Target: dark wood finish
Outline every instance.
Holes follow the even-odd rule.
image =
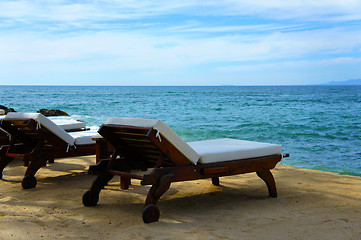
[[[121,176],[120,183],[120,188],[124,190],[127,189],[129,189],[129,185],[131,184],[131,177],[125,176]],[[131,172],[129,171],[128,171],[129,173]]]
[[[156,206],[157,203],[161,197],[169,188],[172,182],[186,181],[207,178],[211,178],[214,185],[220,186],[219,177],[254,172],[266,183],[269,191],[269,196],[273,197],[277,197],[276,185],[272,174],[269,170],[273,168],[282,159],[282,155],[275,155],[255,158],[195,165],[188,159],[163,136],[157,137],[157,132],[151,128],[145,128],[116,125],[102,125],[99,132],[104,138],[114,146],[114,151],[110,159],[100,159],[99,164],[89,167],[89,174],[95,174],[99,175],[96,179],[87,193],[83,197],[83,202],[85,206],[94,206],[99,198],[99,193],[112,177],[115,175],[121,176],[121,189],[127,189],[129,185],[129,179],[133,178],[141,180],[141,185],[152,185],[147,196],[143,213],[143,219],[145,223],[158,221],[159,215],[159,211]],[[132,170],[144,170],[148,168],[152,168],[152,172],[141,175],[131,173]]]
[[[160,212],[158,208],[154,204],[150,204],[145,207],[142,214],[144,223],[158,222],[157,221],[159,220]]]
[[[71,129],[68,129],[63,131],[69,132],[73,132],[86,131],[90,130],[90,128],[75,128]]]
[[[0,127],[0,149],[1,147],[1,146],[5,145],[9,145],[10,143],[10,137],[11,135],[6,132],[2,129]],[[72,132],[85,131],[90,129],[88,128],[72,128],[74,129],[70,129],[64,130],[67,132]]]
[[[94,137],[96,138],[92,138],[96,143],[96,163],[100,162],[101,159],[109,159],[112,152],[112,148],[111,146],[104,138],[100,137]]]
[[[269,192],[269,196],[275,198],[277,197],[277,192],[274,178],[272,174],[269,170],[261,170],[256,172],[259,177],[265,182],[268,188]]]
[[[22,184],[24,188],[32,188],[36,186],[36,179],[34,180],[36,172],[48,162],[53,163],[55,158],[79,156],[95,154],[96,150],[95,144],[72,146],[68,146],[68,144],[43,126],[39,127],[37,122],[33,119],[4,119],[1,121],[0,128],[1,128],[11,135],[11,142],[6,145],[1,146],[0,155],[0,168],[1,178],[3,170],[9,162],[11,162],[12,158],[19,158],[23,159],[24,166],[27,166],[24,178]]]
[[[220,186],[220,184],[219,177],[213,177],[212,180],[212,184],[216,186]]]
[[[166,159],[171,159],[172,164],[171,165],[175,164],[176,165],[189,165],[190,161],[187,157],[186,157],[176,148],[164,137],[160,135],[161,141],[159,139],[156,135],[157,135],[155,130],[151,128],[147,135],[147,137],[151,140],[153,144],[157,146],[157,148],[168,158]]]
[[[6,145],[9,144],[10,140],[8,134],[4,131],[1,129],[0,130],[0,148],[2,145]]]

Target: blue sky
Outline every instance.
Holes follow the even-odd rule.
[[[312,84],[361,78],[361,1],[357,0],[260,0],[256,1],[236,0],[212,1],[126,1],[107,0],[91,1],[31,0],[33,1],[1,0],[0,5],[0,85],[212,85],[293,85]]]

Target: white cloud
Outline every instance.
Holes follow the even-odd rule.
[[[231,35],[203,38],[188,38],[180,36],[155,36],[148,32],[142,33],[127,32],[121,33],[113,32],[86,33],[73,36],[64,36],[57,38],[42,37],[25,33],[19,33],[0,37],[0,61],[4,62],[37,64],[41,63],[68,64],[70,69],[80,65],[82,69],[94,69],[94,66],[83,65],[83,62],[93,62],[97,69],[103,68],[108,69],[112,68],[128,69],[173,68],[184,67],[201,64],[229,62],[229,63],[243,61],[284,61],[288,59],[299,59],[341,54],[348,54],[360,48],[361,44],[361,30],[355,29],[330,29],[326,30],[315,30],[311,31],[274,33],[258,35]]]
[[[361,7],[361,2],[357,0],[320,0],[316,1],[312,0],[296,0],[292,1],[282,0],[261,0],[257,1],[237,0],[229,0],[227,1],[223,1],[223,11],[219,11],[227,15],[255,15],[262,18],[273,19],[287,19],[310,18],[314,20],[320,20],[324,17],[329,18],[330,14],[336,17],[352,15],[357,19],[361,19],[361,14],[359,10]],[[213,3],[217,6],[217,0]]]
[[[206,16],[210,15],[217,16],[257,16],[263,18],[285,19],[306,18],[314,18],[319,20],[323,17],[347,18],[348,15],[352,19],[361,19],[361,2],[357,0],[296,0],[292,1],[284,0],[261,0],[257,1],[239,0],[209,1],[204,2],[192,0],[174,1],[152,1],[148,0],[138,1],[123,0],[123,1],[110,0],[92,1],[49,1],[37,0],[31,1],[22,0],[18,1],[0,1],[0,16],[12,18],[43,19],[62,21],[71,21],[92,19],[96,20],[103,19],[139,19],[151,16],[178,14],[196,16]]]
[[[282,71],[289,67],[296,71],[296,64],[312,65],[321,67],[337,65],[333,62],[340,61],[340,65],[345,65],[343,61],[350,60],[352,65],[356,64],[354,60],[359,58],[361,43],[361,32],[358,21],[350,23],[346,21],[361,19],[361,1],[344,0],[336,1],[321,1],[300,0],[292,1],[270,0],[251,1],[239,0],[211,1],[120,1],[112,0],[90,1],[48,1],[41,0],[25,1],[0,1],[0,75],[5,72],[11,77],[14,72],[25,72],[29,74],[69,72],[90,73],[112,71],[133,71],[158,74],[169,71],[192,71],[202,65],[209,69],[213,67],[220,73],[267,71],[273,68]],[[239,16],[236,21],[231,21],[223,16]],[[324,65],[319,65],[324,60]]]
[[[275,71],[283,72],[288,69],[300,69],[313,68],[317,69],[331,67],[343,66],[350,65],[354,66],[360,64],[361,64],[361,58],[343,57],[338,57],[334,58],[331,58],[319,60],[305,60],[283,61],[267,63],[244,64],[229,66],[221,67],[217,67],[215,71],[224,72],[255,72],[259,71],[263,72],[266,71]]]

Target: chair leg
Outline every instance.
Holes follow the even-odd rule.
[[[129,189],[129,185],[131,184],[131,178],[127,177],[121,177],[120,180],[120,188],[124,190],[127,189]],[[130,172],[129,170],[128,172]]]
[[[276,198],[277,196],[277,191],[274,178],[270,170],[261,170],[263,171],[258,171],[256,172],[259,177],[265,182],[268,188],[270,198],[271,197]]]
[[[84,206],[88,206],[88,207],[96,205],[99,199],[99,195],[101,191],[108,183],[108,182],[115,176],[111,174],[106,172],[104,172],[98,176],[93,183],[91,187],[83,196],[83,202]]]
[[[90,190],[91,191],[97,194],[98,196],[100,192],[108,183],[108,182],[115,176],[109,173],[105,172],[97,177],[93,183]]]
[[[36,172],[42,167],[45,166],[49,155],[46,151],[38,154],[31,154],[27,156],[24,158],[24,162],[28,162],[29,163],[23,179],[22,182],[22,187],[25,189],[35,188],[37,184],[37,181],[35,177]]]
[[[169,188],[171,184],[171,183],[175,176],[173,174],[169,174],[161,177],[156,184],[153,185],[150,189],[148,193],[147,198],[145,203],[145,207],[143,211],[143,220],[145,223],[149,223],[158,221],[159,217],[159,210],[156,206],[156,205],[160,198]]]
[[[152,186],[149,191],[147,197],[145,204],[146,206],[150,204],[157,204],[157,203],[160,198],[169,188],[174,177],[174,175],[172,174],[161,176],[157,183]]]
[[[213,177],[212,180],[212,184],[216,186],[220,186],[220,184],[219,177]]]
[[[3,173],[4,168],[14,159],[11,157],[7,157],[6,155],[7,147],[2,147],[0,150],[0,179],[2,179]]]
[[[49,160],[48,158],[48,163],[54,163],[55,161],[55,160],[54,156],[50,156]]]
[[[103,159],[94,165],[90,165],[88,170],[88,174],[91,175],[100,175],[104,172],[105,172],[109,164],[110,160],[111,159]]]

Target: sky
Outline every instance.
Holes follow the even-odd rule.
[[[0,85],[118,85],[123,86],[174,85],[178,86],[187,85],[305,85],[361,78],[361,0],[259,0],[255,1],[241,0],[204,1],[200,0],[164,1],[100,0],[84,1],[40,0],[0,0]]]

